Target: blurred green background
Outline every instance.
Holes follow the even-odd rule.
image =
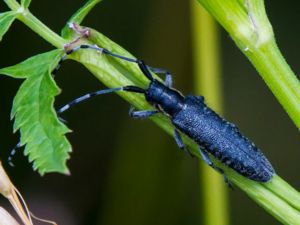
[[[21,82],[5,77],[1,77],[0,88],[0,138],[0,157],[13,180],[26,199],[32,211],[41,217],[55,220],[58,224],[123,225],[187,225],[202,224],[201,184],[199,180],[198,162],[177,149],[174,140],[150,121],[131,120],[128,116],[129,105],[116,95],[103,96],[77,106],[62,116],[74,132],[68,135],[69,139],[73,146],[72,156],[68,163],[72,175],[67,177],[59,174],[49,174],[42,178],[32,170],[28,161],[20,152],[14,157],[15,169],[7,166],[7,158],[11,148],[18,142],[18,134],[12,134],[12,122],[8,119],[13,97]],[[189,1],[146,0],[142,1],[132,0],[127,1],[105,0],[97,8],[92,11],[83,24],[94,28],[106,35],[139,58],[143,59],[151,66],[167,68],[174,74],[174,85],[185,94],[192,93],[193,82],[191,57],[192,53],[191,42],[190,9]],[[278,174],[300,191],[299,167],[300,147],[299,133],[252,66],[236,47],[226,32],[221,29],[221,63],[225,118],[237,124],[243,132],[261,148],[273,164]],[[283,3],[279,1],[266,1],[266,7],[277,38],[278,45],[296,74],[300,73],[299,55],[300,43],[299,2],[288,0]],[[38,53],[53,49],[49,44],[19,22],[15,22],[0,44],[0,68],[12,65]],[[80,95],[104,87],[84,67],[73,61],[67,61],[58,73],[56,80],[63,91],[56,101],[58,107]],[[239,190],[229,192],[231,225],[280,224]],[[32,1],[31,12],[58,33],[67,20],[84,2],[79,0],[67,1],[58,0],[46,1]],[[6,10],[5,4],[0,1],[0,11]],[[1,198],[0,204],[9,207],[5,199]]]

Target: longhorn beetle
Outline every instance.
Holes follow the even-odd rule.
[[[53,74],[58,70],[62,62],[71,54],[81,49],[93,49],[107,55],[131,62],[136,63],[145,76],[151,81],[146,89],[135,86],[126,86],[101,90],[84,95],[70,102],[58,110],[56,114],[60,114],[77,104],[94,96],[120,91],[124,91],[138,93],[144,95],[147,102],[154,106],[154,110],[135,111],[132,107],[128,114],[134,118],[147,118],[158,113],[162,113],[169,117],[174,127],[174,137],[176,142],[180,149],[186,149],[181,137],[180,132],[184,133],[198,144],[200,153],[204,161],[210,166],[222,174],[226,183],[230,185],[228,179],[221,168],[216,167],[210,159],[209,153],[226,165],[245,177],[258,182],[266,182],[270,180],[275,173],[273,168],[269,161],[257,147],[249,139],[242,135],[237,126],[223,119],[205,104],[203,96],[196,96],[192,95],[184,96],[177,90],[172,87],[172,76],[167,70],[149,67],[141,60],[126,57],[113,53],[106,49],[93,45],[80,45],[66,52],[54,70]],[[163,83],[153,77],[151,72],[166,74],[165,82]]]

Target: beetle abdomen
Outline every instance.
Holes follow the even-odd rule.
[[[237,127],[223,119],[212,110],[205,105],[202,97],[197,97],[189,95],[185,99],[185,104],[182,110],[172,117],[172,122],[177,128],[195,141],[203,148],[213,155],[224,164],[233,169],[242,175],[250,179],[261,182],[266,182],[270,180],[274,174],[274,170],[270,163],[263,154],[249,139],[242,135]]]

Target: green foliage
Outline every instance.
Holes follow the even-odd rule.
[[[24,8],[28,8],[31,2],[31,0],[21,0],[21,4]]]
[[[7,11],[9,12],[0,13],[0,40],[1,42],[2,38],[4,35],[8,30],[11,25],[16,18],[17,14],[15,11]]]
[[[80,8],[69,20],[65,26],[62,30],[61,34],[63,38],[67,39],[71,39],[73,36],[73,32],[74,31],[70,30],[69,25],[71,23],[81,24],[81,23],[83,20],[88,14],[98,3],[102,1],[103,0],[88,0],[85,5]]]
[[[0,73],[16,78],[21,78],[26,79],[15,96],[11,117],[15,118],[14,131],[20,130],[21,136],[21,144],[26,145],[24,154],[28,156],[30,162],[33,162],[33,168],[43,174],[49,172],[58,172],[68,174],[68,170],[66,166],[66,161],[69,157],[69,153],[72,147],[64,135],[70,130],[64,124],[59,121],[53,107],[54,102],[54,98],[60,91],[56,85],[50,73],[59,61],[63,50],[54,51],[35,56],[21,63],[11,67],[1,69]],[[55,34],[32,15],[28,10],[31,0],[21,0],[21,6],[18,2],[10,0],[4,0],[12,10],[11,11],[0,14],[0,40],[7,31],[16,17],[29,26],[34,26],[43,27],[43,29],[39,29],[38,33],[46,39],[55,42],[55,45],[62,46],[65,44],[63,39]],[[82,7],[70,18],[69,22],[73,22],[80,23],[95,5],[102,0],[90,0]],[[65,39],[72,39],[74,32],[66,25],[62,32]]]
[[[0,70],[0,73],[15,78],[26,79],[21,86],[15,97],[11,114],[11,118],[15,118],[14,131],[20,129],[22,146],[26,144],[25,155],[29,155],[29,161],[33,163],[34,169],[39,171],[42,175],[47,172],[59,172],[67,174],[68,170],[66,166],[66,161],[69,157],[68,153],[71,151],[71,147],[65,135],[69,130],[65,125],[58,120],[56,113],[53,107],[54,97],[59,94],[60,90],[56,85],[51,75],[51,72],[58,62],[62,54],[62,50],[56,50],[42,54],[37,55],[22,62],[16,65],[9,67]]]

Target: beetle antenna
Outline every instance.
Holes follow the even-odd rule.
[[[139,87],[128,85],[130,86],[119,87],[106,89],[98,90],[97,91],[88,93],[77,98],[68,103],[56,111],[58,115],[64,112],[74,106],[81,102],[85,101],[95,96],[106,94],[108,94],[119,91],[123,91],[139,93],[145,94],[145,90]]]
[[[93,49],[101,53],[117,58],[127,61],[137,63],[140,69],[147,78],[151,81],[155,80],[154,79],[150,71],[150,69],[143,61],[138,59],[130,58],[117,54],[114,53],[104,48],[101,48],[96,45],[89,45],[83,44],[85,45],[80,45],[69,50],[64,54],[56,67],[52,72],[52,74],[55,74],[58,70],[63,62],[67,59],[68,55],[72,54],[72,53],[76,52],[81,49]]]

